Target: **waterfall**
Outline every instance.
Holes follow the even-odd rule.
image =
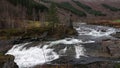
[[[42,44],[36,45],[38,46],[31,47],[27,49],[27,48],[24,47],[28,45],[29,45],[33,42],[27,43],[22,44],[14,45],[12,49],[9,50],[6,54],[14,55],[15,57],[15,61],[19,67],[20,68],[26,67],[30,67],[40,64],[42,65],[43,64],[54,60],[59,58],[60,54],[62,53],[66,53],[67,47],[66,47],[63,49],[59,50],[59,53],[54,52],[55,48],[57,47],[57,45],[61,44],[65,44],[67,45],[71,44],[74,48],[75,46],[76,57],[74,58],[81,58],[78,56],[84,56],[84,50],[83,52],[84,48],[81,46],[77,46],[81,43],[92,43],[92,41],[84,42],[78,39],[68,39],[70,40],[66,39],[62,39],[64,40],[52,41],[54,42],[49,42],[49,44],[47,43],[42,47],[41,48]],[[56,47],[52,48],[50,47],[55,46],[56,46]]]
[[[29,44],[31,43],[23,43],[25,44],[14,45],[14,47],[10,50],[9,50],[7,54],[10,54],[15,56],[15,61],[19,67],[20,68],[27,67],[31,67],[38,64],[45,64],[43,63],[51,61],[58,58],[60,57],[54,52],[53,53],[53,49],[47,49],[48,45],[44,45],[43,48],[40,48],[40,45],[33,47],[28,48],[30,49],[23,48],[24,46]]]
[[[15,60],[14,60],[17,64],[19,67],[20,68],[27,68],[32,67],[36,65],[41,65],[46,63],[50,63],[52,61],[56,60],[60,58],[60,56],[69,56],[67,57],[71,56],[68,54],[69,51],[76,54],[72,54],[75,55],[73,58],[80,59],[81,57],[79,56],[86,56],[85,53],[86,49],[84,48],[83,44],[91,43],[95,43],[95,40],[91,40],[91,39],[87,38],[86,40],[85,36],[86,37],[92,36],[92,38],[93,39],[93,37],[99,37],[97,38],[98,40],[100,36],[101,37],[108,36],[113,33],[115,33],[115,29],[113,28],[106,27],[100,26],[88,26],[85,24],[81,24],[83,25],[79,25],[79,27],[75,27],[79,34],[79,36],[83,36],[84,37],[85,41],[84,42],[82,38],[74,38],[76,37],[71,38],[67,38],[59,40],[54,41],[50,41],[44,42],[44,44],[40,42],[34,46],[32,46],[28,48],[27,47],[28,45],[32,45],[33,42],[31,42],[19,44],[14,45],[6,54],[9,54],[15,56]],[[70,50],[69,48],[70,47],[74,50]],[[63,55],[64,54],[66,55]]]

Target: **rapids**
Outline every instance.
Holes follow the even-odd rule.
[[[64,58],[67,57],[66,62],[68,63],[70,62],[75,63],[77,61],[82,62],[83,57],[87,57],[85,59],[89,60],[89,56],[87,55],[86,54],[87,50],[84,46],[84,44],[92,44],[97,43],[95,42],[100,41],[105,38],[114,38],[109,35],[115,33],[118,31],[118,30],[114,28],[102,26],[89,25],[85,24],[77,24],[76,26],[75,24],[75,29],[78,31],[79,35],[74,37],[62,39],[60,40],[44,42],[30,42],[19,44],[14,45],[6,54],[9,54],[15,56],[15,60],[14,60],[17,64],[20,67],[18,68],[32,67],[36,65],[49,64],[59,64],[60,62],[60,61],[64,61],[65,60],[60,60],[59,63],[58,63],[57,59],[58,61],[60,58]],[[75,61],[70,61],[70,59],[72,59]],[[89,45],[87,46],[91,47]],[[87,62],[86,60],[85,62]],[[33,46],[30,46],[31,45]],[[91,60],[90,61],[91,63]]]

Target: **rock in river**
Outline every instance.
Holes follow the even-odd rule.
[[[103,41],[102,43],[102,47],[103,51],[109,53],[111,58],[120,58],[120,40],[106,40],[108,41]]]
[[[18,68],[18,67],[14,61],[14,56],[10,55],[0,55],[0,68]]]

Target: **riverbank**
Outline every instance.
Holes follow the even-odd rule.
[[[77,35],[77,31],[74,29],[68,28],[64,26],[59,25],[59,26],[53,29],[50,28],[52,27],[37,27],[26,29],[27,30],[21,29],[12,29],[0,30],[0,53],[1,53],[5,54],[8,50],[12,48],[14,44],[26,43],[27,42],[40,41],[38,42],[45,41],[50,41],[50,40],[52,41],[60,39],[67,37],[71,37],[72,36]]]
[[[81,49],[85,47],[86,51],[88,48],[89,52],[93,51],[93,54],[90,53],[86,55],[90,56],[108,58],[119,58],[119,52],[115,52],[117,47],[117,51],[119,50],[119,43],[120,43],[119,41],[117,42],[113,40],[107,39],[109,38],[110,34],[114,33],[117,31],[113,28],[107,27],[101,27],[103,26],[99,27],[94,25],[80,24],[80,26],[79,24],[77,28],[76,26],[76,29],[79,34],[77,37],[77,39],[71,38],[60,40],[54,41],[55,39],[54,40],[47,43],[48,42],[43,42],[42,44],[39,40],[37,43],[36,40],[34,40],[33,39],[31,43],[26,43],[25,42],[28,42],[32,40],[31,39],[27,38],[26,39],[26,40],[23,39],[22,37],[21,40],[22,41],[24,40],[24,42],[22,42],[23,43],[25,43],[25,44],[25,47],[24,44],[22,44],[18,45],[18,48],[16,44],[15,49],[13,48],[12,50],[14,51],[10,51],[11,55],[12,53],[16,55],[17,53],[17,57],[19,55],[26,57],[25,56],[31,60],[31,58],[34,58],[35,60],[39,60],[35,58],[40,56],[37,55],[41,55],[40,58],[42,57],[41,52],[42,54],[42,49],[46,49],[43,51],[47,51],[48,49],[52,50],[47,52],[50,52],[54,54],[50,55],[47,55],[49,53],[46,53],[46,58],[47,57],[56,56],[52,58],[56,58],[55,57],[57,58],[56,55],[60,57],[62,56],[64,51],[62,50],[65,50],[65,55],[66,55],[68,56],[66,57],[70,59],[65,59],[64,58],[63,63],[64,61],[65,60],[70,62],[75,61],[71,60],[70,61],[68,60],[77,56],[78,54],[78,57],[81,53],[83,56],[84,52],[83,53],[84,49],[83,50]],[[90,58],[92,59],[92,60],[90,60],[86,61],[87,60],[83,58],[79,58],[82,60],[78,60],[77,58],[77,61],[82,62],[88,62],[90,61],[91,63],[93,67],[95,65],[96,65],[97,63],[95,64],[92,62],[91,61],[95,61],[94,58]],[[100,42],[101,38],[102,37],[108,37],[108,38],[104,38],[106,39],[101,42],[102,45],[97,44],[99,43],[95,43],[92,41],[100,40],[97,42]],[[100,54],[99,54],[100,52],[99,51],[96,55],[95,53],[100,49],[100,51],[105,51]],[[105,53],[108,53],[109,55],[109,57],[106,56]],[[38,59],[41,61],[43,61],[43,59]],[[109,43],[110,42],[113,44],[109,45]],[[36,53],[31,53],[31,51],[34,52]],[[98,63],[98,64],[99,65],[103,63]],[[70,36],[74,37],[75,36],[69,35]],[[46,38],[50,40],[52,39],[48,38]],[[37,49],[39,51],[36,51],[36,47]],[[29,56],[30,54],[34,56]],[[25,50],[24,52],[24,48],[26,48]],[[18,50],[17,52],[16,54],[16,50]],[[37,47],[41,46],[40,47],[40,48]],[[53,50],[55,51],[51,52]],[[23,52],[24,54],[24,55],[22,54]],[[26,54],[30,53],[29,54],[29,55]],[[17,60],[16,64],[18,62]],[[112,46],[114,45],[115,47]],[[55,59],[58,60],[59,60],[59,59]],[[25,60],[24,63],[25,65]],[[104,32],[103,30],[104,28]],[[55,35],[54,37],[56,37]],[[34,43],[33,41],[35,41]],[[48,48],[46,48],[47,46]],[[80,63],[79,65],[81,65]],[[87,65],[86,63],[85,65]],[[52,38],[52,35],[51,36]],[[20,46],[22,47],[19,47]],[[115,49],[112,49],[113,48]],[[44,56],[43,57],[44,59]],[[59,61],[58,62],[59,64]]]
[[[77,31],[73,28],[66,27],[65,25],[57,25],[57,26],[53,28],[52,26],[37,27],[33,27],[22,29],[24,28],[19,29],[13,28],[15,29],[1,29],[0,32],[0,40],[7,40],[12,39],[19,40],[30,41],[34,40],[32,41],[40,41],[38,40],[42,41],[46,41],[50,39],[51,40],[55,40],[64,38],[69,36],[76,35],[77,35]]]
[[[120,64],[118,63],[109,62],[105,61],[107,62],[96,62],[88,64],[69,64],[55,65],[46,65],[48,64],[44,65],[38,65],[32,68],[120,68]]]
[[[65,25],[57,25],[56,27],[52,28],[51,26],[49,27],[50,26],[38,27],[34,27],[23,29],[6,29],[0,30],[0,59],[1,63],[0,63],[2,66],[3,68],[3,65],[7,63],[7,61],[4,62],[4,60],[7,60],[7,56],[5,56],[5,53],[13,47],[13,45],[22,43],[33,42],[38,42],[36,41],[40,42],[45,41],[49,41],[61,39],[66,37],[70,37],[76,35],[77,35],[77,31],[75,29],[66,27]],[[13,63],[14,61],[15,60],[10,61]],[[17,68],[15,67],[10,67],[13,68]],[[7,64],[7,66],[11,66],[9,65]],[[2,57],[4,58],[1,58]]]
[[[101,19],[97,20],[85,20],[83,21],[88,23],[86,24],[99,25],[104,26],[108,26],[118,28],[120,28],[120,23],[119,19],[110,20],[104,19],[106,20],[103,19],[99,20]]]

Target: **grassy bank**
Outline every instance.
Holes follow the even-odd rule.
[[[89,24],[96,25],[107,26],[111,27],[120,28],[120,20],[116,19],[118,20],[106,20],[102,19],[104,20],[94,20],[84,21],[87,22]]]
[[[34,21],[29,21],[29,24],[27,24],[26,28],[17,28],[5,29],[1,29],[0,32],[0,40],[7,39],[15,38],[16,37],[21,37],[26,38],[29,37],[30,38],[41,37],[46,31],[47,33],[46,37],[57,38],[57,39],[62,38],[66,36],[72,35],[76,34],[76,30],[75,29],[67,28],[65,25],[57,24],[54,28],[50,25],[52,24],[46,23],[48,22],[44,23],[44,27],[40,22],[36,21],[32,22]]]
[[[117,22],[120,23],[120,20],[113,20],[113,22]]]

